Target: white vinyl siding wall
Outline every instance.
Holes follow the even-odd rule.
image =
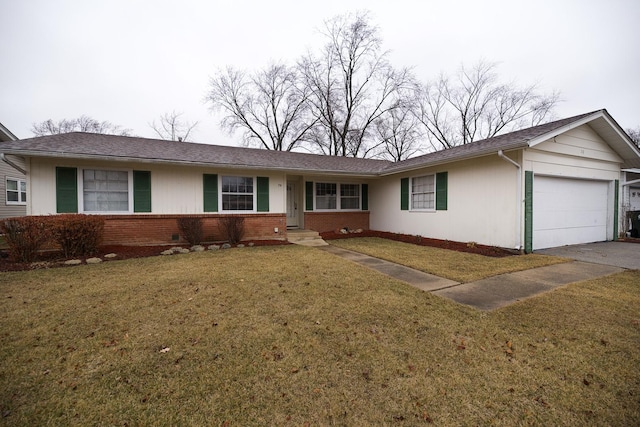
[[[219,178],[226,175],[230,175],[229,171],[195,167],[141,164],[110,163],[89,161],[73,163],[66,161],[33,158],[31,162],[31,171],[32,181],[37,182],[36,186],[29,190],[32,198],[28,206],[30,214],[37,215],[56,214],[55,168],[58,166],[78,168],[78,174],[83,169],[143,170],[151,172],[151,193],[152,207],[151,214],[185,214],[204,213],[203,174],[217,174]],[[285,213],[286,183],[286,177],[284,173],[259,171],[234,170],[232,174],[242,176],[262,176],[269,177],[269,213]],[[223,212],[220,208],[218,214]]]

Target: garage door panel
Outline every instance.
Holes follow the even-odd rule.
[[[535,229],[538,230],[547,229],[570,228],[595,227],[607,227],[607,212],[599,210],[598,211],[590,210],[581,210],[579,214],[574,215],[574,211],[564,210],[565,211],[541,212],[536,217],[540,225]],[[571,218],[569,223],[567,223],[567,218]]]
[[[533,248],[537,249],[574,244],[607,240],[608,193],[609,183],[602,181],[592,181],[576,179],[545,177],[536,176],[534,180],[533,211]]]

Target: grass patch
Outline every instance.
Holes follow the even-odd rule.
[[[155,257],[76,267],[0,274],[0,408],[4,425],[220,425],[228,421],[232,425],[364,425],[368,424],[507,425],[637,425],[640,421],[639,409],[640,383],[638,344],[640,337],[640,271],[634,271],[566,287],[490,313],[479,312],[418,290],[366,268],[312,248],[287,246],[237,249],[169,257]]]
[[[474,281],[501,274],[566,262],[570,261],[564,258],[533,254],[496,258],[444,249],[422,246],[374,237],[363,237],[328,241],[331,245],[362,253],[413,268],[434,275],[463,283]]]

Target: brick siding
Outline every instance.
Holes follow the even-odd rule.
[[[363,211],[351,212],[337,211],[335,212],[304,212],[304,228],[310,230],[321,232],[335,231],[346,227],[352,230],[358,229],[369,230],[369,211]]]
[[[220,215],[216,213],[206,215],[104,215],[105,223],[103,244],[149,245],[178,243],[182,244],[186,243],[181,237],[177,240],[172,239],[179,234],[177,219],[181,217],[199,217],[203,219],[204,239],[206,243],[226,240],[218,229],[218,219],[224,216],[241,216],[245,218],[245,233],[244,240],[264,240],[277,239],[281,240],[286,238],[286,214]],[[278,228],[278,233],[274,233],[274,228]]]

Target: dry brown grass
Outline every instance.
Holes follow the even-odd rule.
[[[496,258],[444,249],[399,242],[391,240],[373,237],[365,237],[337,240],[331,240],[330,244],[346,249],[358,252],[407,266],[427,273],[446,278],[462,283],[470,282],[497,275],[570,261],[564,258],[533,254]]]
[[[488,314],[422,292],[380,274],[310,247],[241,248],[225,251],[114,262],[79,267],[0,274],[0,408],[4,425],[250,425],[363,425],[372,424],[415,425],[432,422],[437,425],[639,425],[640,382],[638,346],[640,339],[640,272],[636,271],[567,287]]]

